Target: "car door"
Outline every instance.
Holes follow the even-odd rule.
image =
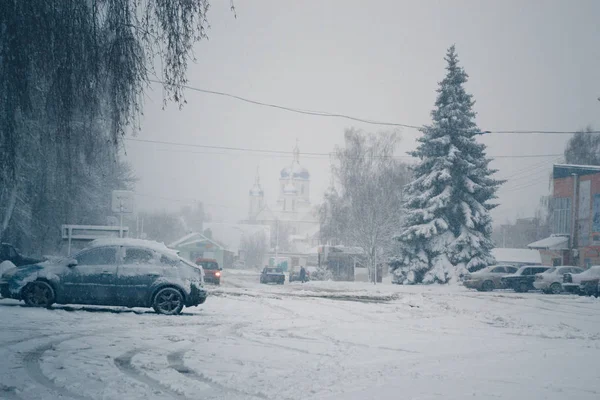
[[[116,286],[117,260],[117,247],[112,247],[98,247],[83,251],[76,255],[77,264],[69,267],[65,267],[63,275],[60,278],[62,291],[62,302],[69,303],[104,305],[111,305],[115,295]]]
[[[124,247],[124,255],[122,263],[118,266],[117,277],[117,296],[119,300],[123,305],[144,307],[146,306],[152,290],[157,280],[165,276],[165,265],[161,261],[159,256],[152,250],[144,248],[134,247]]]
[[[494,284],[494,287],[497,288],[501,286],[501,279],[506,273],[506,268],[502,266],[498,266],[491,269],[489,274],[489,278],[487,278],[492,280]]]

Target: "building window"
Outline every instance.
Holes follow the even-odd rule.
[[[553,217],[552,225],[554,234],[570,234],[571,206],[571,198],[552,198],[552,219]]]

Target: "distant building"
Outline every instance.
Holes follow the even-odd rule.
[[[267,204],[264,197],[265,193],[260,183],[260,178],[257,171],[256,181],[249,192],[249,208],[248,219],[243,223],[262,225],[267,225],[271,227],[271,245],[273,249],[278,243],[281,251],[293,253],[306,254],[310,248],[318,245],[319,230],[320,224],[317,207],[313,206],[310,201],[310,172],[300,164],[300,152],[297,144],[293,151],[293,162],[281,170],[279,178],[279,195],[275,204]]]
[[[553,169],[553,185],[550,216],[552,235],[546,238],[529,244],[529,248],[539,250],[544,264],[553,265],[576,265],[584,267],[600,264],[600,166],[554,164]]]
[[[230,268],[232,265],[234,257],[234,253],[226,249],[223,245],[200,233],[196,232],[193,232],[168,245],[168,247],[177,250],[180,256],[194,263],[199,258],[212,259],[216,260],[220,267],[225,268]]]

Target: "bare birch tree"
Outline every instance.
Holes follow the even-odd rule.
[[[335,160],[332,170],[335,180],[334,186],[327,191],[325,201],[321,209],[322,236],[325,240],[334,239],[348,246],[361,247],[372,278],[375,283],[377,265],[386,262],[395,245],[393,237],[400,225],[402,218],[402,189],[409,180],[409,169],[393,156],[399,138],[393,133],[367,134],[351,129],[345,132],[345,147],[336,149]]]

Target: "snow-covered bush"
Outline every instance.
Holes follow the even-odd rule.
[[[315,281],[326,281],[333,280],[333,276],[331,272],[327,268],[323,267],[318,267],[318,268],[310,273],[310,280]]]

